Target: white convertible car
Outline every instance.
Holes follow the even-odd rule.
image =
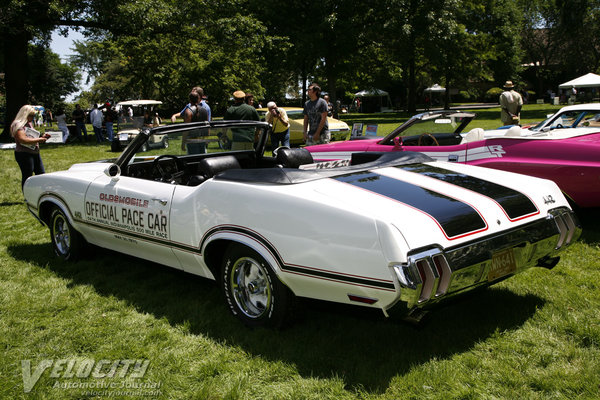
[[[378,308],[386,315],[392,307],[416,316],[429,307],[455,295],[497,282],[533,266],[551,268],[558,262],[558,253],[580,236],[580,225],[558,187],[551,181],[502,171],[436,161],[421,153],[355,153],[349,161],[315,163],[307,150],[280,148],[273,157],[263,155],[270,127],[264,122],[218,121],[165,126],[143,130],[117,159],[73,165],[69,170],[30,177],[23,186],[28,209],[49,229],[55,253],[66,260],[76,259],[88,243],[146,259],[220,282],[229,310],[247,325],[278,325],[285,319],[296,296]],[[218,135],[228,129],[247,129],[258,133],[256,150],[220,152],[216,142],[208,142],[208,153],[194,155],[204,137]],[[170,147],[142,154],[137,152],[152,135],[168,135]]]

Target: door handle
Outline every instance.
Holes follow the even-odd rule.
[[[158,202],[163,206],[167,205],[168,201],[163,199],[156,198],[152,198],[153,201],[157,201]]]

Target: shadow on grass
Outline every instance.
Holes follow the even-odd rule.
[[[580,240],[588,244],[593,245],[597,245],[600,241],[600,208],[579,208],[575,210],[582,227],[582,235],[580,238]]]
[[[516,329],[529,319],[544,302],[536,296],[521,296],[502,288],[490,288],[451,302],[442,309],[432,311],[425,324],[416,328],[397,317],[385,319],[380,311],[308,300],[299,301],[293,323],[283,330],[247,329],[229,314],[218,286],[214,282],[146,261],[95,248],[91,252],[96,254],[76,263],[67,263],[51,256],[50,245],[19,245],[9,246],[8,252],[14,258],[46,268],[75,285],[92,285],[101,296],[114,296],[127,302],[139,311],[152,314],[158,319],[165,318],[174,326],[185,324],[192,334],[203,334],[221,343],[239,347],[250,354],[271,361],[292,364],[303,377],[333,378],[341,377],[349,389],[362,388],[374,393],[383,393],[394,376],[407,374],[412,368],[435,358],[444,359],[469,350],[477,343],[500,331]]]

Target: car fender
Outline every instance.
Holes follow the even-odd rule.
[[[268,240],[257,233],[241,227],[232,225],[221,225],[209,229],[202,239],[200,247],[205,263],[213,274],[215,279],[218,275],[225,250],[227,245],[234,242],[242,244],[252,249],[261,255],[271,266],[275,274],[285,283],[281,273],[281,262],[273,245],[268,242]],[[212,253],[211,250],[216,245],[218,249],[217,254]]]
[[[37,215],[40,221],[42,221],[45,225],[49,225],[49,220],[52,207],[58,207],[65,215],[72,226],[78,226],[77,222],[73,219],[73,215],[63,199],[56,195],[47,193],[47,194],[42,195],[38,201]]]

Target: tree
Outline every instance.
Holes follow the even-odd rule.
[[[30,99],[32,103],[40,104],[52,109],[64,101],[65,96],[78,90],[76,84],[82,78],[76,67],[62,63],[59,56],[44,46],[29,45],[29,64],[36,67],[31,69],[29,79],[31,90]]]
[[[158,31],[171,21],[167,18],[178,10],[175,4],[170,4],[169,0],[149,0],[125,3],[114,0],[101,0],[94,2],[71,0],[5,0],[0,18],[0,39],[3,52],[6,88],[6,104],[5,127],[9,125],[20,107],[28,101],[30,68],[27,57],[29,43],[35,39],[47,44],[50,39],[50,33],[56,28],[81,27],[90,30],[90,34],[97,33],[102,29],[110,29],[113,34],[121,32]],[[8,140],[8,132],[6,128],[2,135],[4,141]]]

